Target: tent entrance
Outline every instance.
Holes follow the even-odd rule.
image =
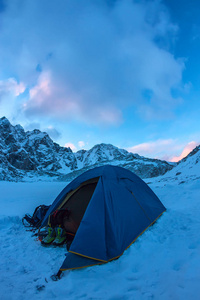
[[[83,217],[87,207],[91,199],[99,179],[99,177],[98,177],[87,181],[83,183],[76,189],[68,193],[63,202],[60,206],[59,209],[66,209],[66,208],[70,210],[70,214],[68,218],[65,218],[63,222],[65,230],[68,232],[75,234],[78,228]]]

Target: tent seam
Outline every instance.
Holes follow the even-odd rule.
[[[77,253],[73,251],[67,251],[73,254],[79,255],[79,256],[91,259],[106,263],[107,262],[109,262],[104,260],[103,260],[91,257],[78,253]]]
[[[149,220],[151,223],[152,221],[145,210],[144,209],[141,205],[139,201],[138,201],[136,197],[131,190],[131,193],[139,205],[140,207],[143,211],[146,216]]]

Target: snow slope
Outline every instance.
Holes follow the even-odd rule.
[[[184,158],[171,170],[166,173],[163,176],[157,177],[158,182],[159,181],[166,181],[170,180],[172,181],[176,181],[179,183],[189,182],[193,180],[199,180],[200,178],[200,145],[199,145]]]
[[[6,300],[49,299],[142,299],[167,299],[178,300],[199,299],[200,291],[199,281],[200,277],[200,220],[199,216],[200,206],[200,180],[197,175],[194,180],[184,180],[180,181],[168,176],[164,181],[156,178],[148,180],[151,187],[166,207],[167,211],[142,235],[124,253],[120,258],[104,265],[66,272],[60,281],[54,282],[50,279],[51,275],[57,272],[64,259],[65,248],[44,247],[31,236],[31,232],[25,230],[21,222],[21,217],[27,212],[31,213],[38,204],[47,204],[51,203],[64,186],[64,182],[41,183],[43,182],[26,183],[0,182],[1,195],[0,200],[1,207],[0,218],[0,236],[1,240],[0,247],[1,258],[0,263],[0,299]]]

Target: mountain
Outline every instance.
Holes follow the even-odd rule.
[[[77,159],[77,163],[78,169],[61,177],[65,181],[71,180],[75,177],[79,175],[83,172],[93,167],[100,166],[105,164],[109,164],[119,166],[128,169],[136,174],[142,178],[149,178],[165,174],[167,171],[172,169],[174,165],[161,160],[153,159],[146,158],[129,152],[123,149],[120,149],[110,144],[102,144],[104,143],[93,146],[93,148],[87,151],[83,150],[77,152],[75,155]]]
[[[111,164],[124,167],[134,172],[139,176],[143,178],[148,178],[162,175],[173,168],[174,165],[164,161],[142,157],[137,154],[130,153],[124,149],[120,149],[110,144],[103,144],[95,145],[91,150],[81,150],[75,153],[74,154],[70,148],[63,147],[52,141],[48,134],[37,129],[25,132],[22,126],[18,125],[14,126],[13,126],[6,117],[0,118],[0,180],[21,181],[39,178],[45,179],[54,178],[60,180],[72,179],[80,173],[88,169],[105,164]]]
[[[181,184],[187,182],[191,182],[191,181],[200,179],[200,145],[199,145],[189,153],[186,157],[179,161],[175,167],[171,170],[169,171],[163,176],[157,179],[161,181],[177,181],[177,183]]]

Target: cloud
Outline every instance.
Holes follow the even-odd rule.
[[[45,132],[54,140],[56,140],[60,138],[61,136],[61,134],[54,126],[50,125],[46,126],[48,127],[44,127],[38,122],[34,122],[30,123],[30,121],[28,124],[24,124],[24,129],[27,131],[31,131],[35,129],[39,129],[40,131]]]
[[[56,140],[61,137],[61,133],[55,128],[52,126],[50,125],[46,128],[44,128],[44,131],[47,132],[50,137],[54,140]]]
[[[0,54],[1,72],[11,69],[17,76],[30,90],[29,97],[23,107],[26,116],[49,116],[55,118],[68,118],[82,121],[92,124],[120,124],[123,120],[123,110],[129,108],[137,112],[144,119],[161,118],[170,118],[181,100],[173,95],[172,90],[180,89],[182,84],[182,73],[184,69],[184,62],[174,57],[170,52],[170,44],[177,34],[177,27],[172,24],[166,9],[159,1],[150,1],[134,2],[129,0],[113,2],[113,5],[108,5],[106,1],[60,1],[56,4],[55,1],[39,0],[14,1],[8,0],[6,9],[2,14],[2,22],[0,40],[1,45]]]
[[[45,115],[43,114],[51,115],[66,116],[70,115],[76,111],[78,111],[78,107],[77,102],[72,95],[67,94],[67,88],[63,87],[54,81],[52,77],[51,73],[46,71],[47,72],[42,72],[39,76],[37,84],[32,88],[30,89],[29,94],[29,100],[24,103],[23,108],[27,115]]]
[[[79,141],[78,144],[80,148],[83,148],[85,146],[85,142],[83,141]]]
[[[24,124],[24,126],[23,126],[26,132],[27,131],[31,131],[35,129],[37,129],[41,130],[41,124],[38,122],[31,122],[33,123],[29,122],[28,124]]]
[[[171,158],[172,163],[173,162],[177,162],[185,157],[198,145],[200,144],[195,141],[192,141],[188,143],[184,148],[182,152],[179,156],[175,156]]]
[[[146,143],[139,144],[132,147],[127,148],[128,152],[136,153],[143,156],[148,157],[156,158],[164,160],[173,162],[177,162],[188,155],[198,144],[198,143],[194,141],[190,142],[186,145],[180,144],[178,140],[170,139],[158,139],[160,140],[153,141]],[[176,153],[180,153],[181,150],[181,154],[178,156],[174,154]]]
[[[165,150],[168,149],[173,145],[174,141],[171,139],[163,139],[165,140],[158,139],[160,140],[152,141],[147,143],[143,143],[136,145],[132,147],[127,148],[128,151],[134,153],[136,153],[143,156],[148,156],[153,154],[154,158],[158,155],[162,153],[162,152],[164,153],[168,152]]]
[[[9,78],[5,80],[0,80],[0,102],[8,95],[10,95],[14,97],[16,97],[23,93],[25,90],[25,86],[23,82],[18,83],[14,78]]]
[[[67,143],[63,146],[68,147],[69,147],[73,150],[71,151],[77,151],[77,147],[72,143],[68,142],[70,143]],[[85,142],[83,141],[79,141],[78,143],[78,147],[81,148],[83,148],[85,146]]]
[[[21,97],[25,91],[26,88],[24,83],[22,82],[17,82],[17,80],[11,77],[10,78],[2,80],[0,80],[0,113],[3,117],[4,115],[11,120],[13,120],[18,116],[19,108],[20,107],[22,102]]]
[[[23,105],[23,109],[24,113],[28,116],[37,115],[47,115],[51,117],[62,119],[72,119],[86,122],[87,123],[93,123],[116,124],[122,122],[122,116],[121,111],[114,106],[106,102],[102,107],[102,103],[97,103],[94,105],[88,101],[84,101],[84,97],[75,93],[69,89],[67,85],[63,85],[54,78],[53,77],[50,71],[41,73],[35,86],[31,88],[29,93],[30,97]]]
[[[72,151],[76,151],[77,150],[76,146],[72,143],[67,143],[63,146],[66,147],[68,147],[66,148],[70,147]]]

